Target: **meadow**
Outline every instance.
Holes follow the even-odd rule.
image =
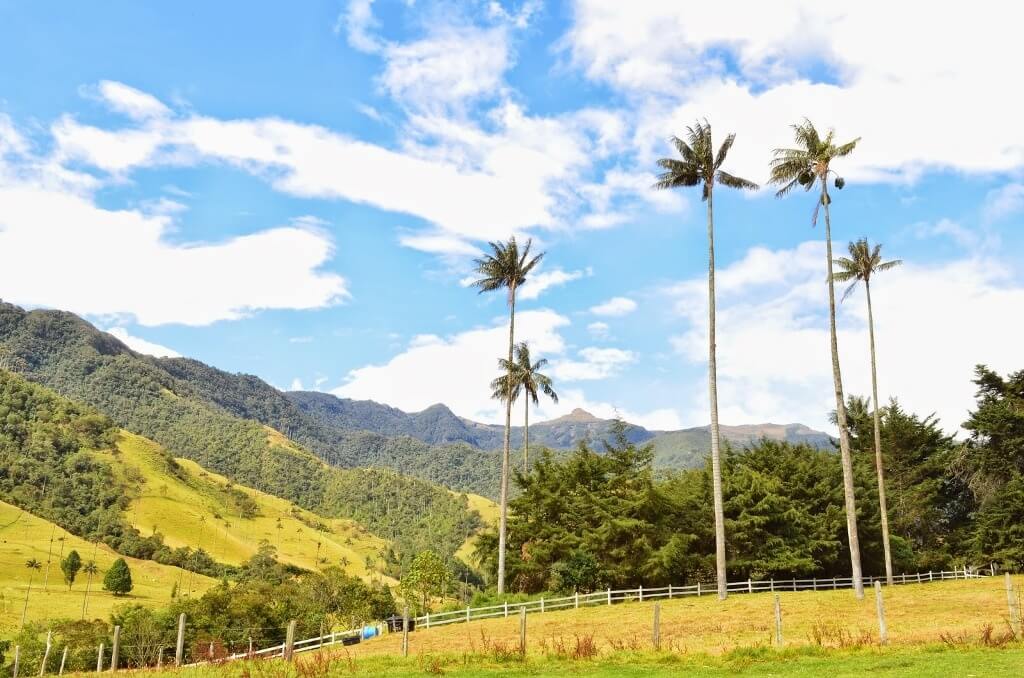
[[[103,545],[97,546],[68,533],[55,525],[6,503],[0,502],[0,634],[9,638],[19,628],[29,576],[26,561],[36,559],[43,567],[33,574],[26,617],[29,622],[67,618],[80,619],[82,614],[87,575],[81,571],[71,589],[63,582],[59,561],[61,555],[76,549],[84,562],[95,559],[100,572],[93,579],[90,589],[86,619],[108,619],[113,608],[126,603],[138,603],[152,608],[169,604],[171,591],[175,584],[183,591],[190,587],[195,595],[200,594],[215,584],[215,580],[151,561],[125,558],[131,570],[134,588],[129,596],[117,597],[102,589],[102,575],[120,555]]]

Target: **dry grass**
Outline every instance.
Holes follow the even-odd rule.
[[[944,638],[975,638],[986,625],[998,630],[1006,629],[1007,604],[1001,577],[976,580],[898,586],[884,590],[890,645],[913,645],[943,642]],[[720,603],[714,595],[661,601],[661,648],[678,652],[701,652],[719,654],[743,647],[771,646],[774,638],[773,603],[771,593],[734,595]],[[536,614],[528,616],[528,653],[535,654],[562,654],[561,650],[587,636],[598,652],[651,649],[652,604],[646,601]],[[786,647],[817,646],[832,648],[854,648],[878,643],[878,627],[873,593],[869,591],[863,601],[856,601],[851,591],[780,593]],[[487,638],[488,648],[519,648],[518,615],[506,619],[485,620],[417,630],[410,635],[410,647],[413,654],[480,652],[482,638]],[[356,658],[400,653],[400,633],[351,648]],[[1024,577],[1017,577],[1017,586],[1024,586]]]

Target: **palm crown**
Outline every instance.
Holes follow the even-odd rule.
[[[512,290],[523,284],[527,275],[539,262],[544,257],[543,252],[530,259],[529,254],[533,240],[528,240],[521,252],[514,236],[507,243],[497,242],[488,243],[493,252],[475,260],[476,273],[482,277],[472,283],[482,293],[508,287],[511,301]]]
[[[853,281],[844,292],[842,299],[845,300],[855,288],[858,282],[869,284],[871,276],[875,273],[889,270],[903,264],[900,259],[883,262],[880,253],[881,245],[877,244],[872,248],[865,237],[848,244],[849,257],[841,257],[833,261],[840,270],[833,274],[833,280],[837,282]]]
[[[513,403],[524,390],[527,396],[535,405],[539,403],[539,394],[543,393],[557,403],[559,398],[553,388],[552,380],[540,371],[549,363],[545,358],[532,362],[527,342],[521,342],[515,346],[515,358],[511,363],[506,359],[500,359],[498,364],[503,374],[491,382],[492,398],[503,402],[510,393]]]
[[[662,158],[656,162],[664,171],[659,177],[653,188],[660,189],[702,186],[702,199],[706,201],[709,197],[714,183],[718,182],[732,188],[743,189],[758,189],[757,184],[724,171],[721,168],[735,140],[735,134],[729,134],[716,152],[714,151],[710,124],[705,120],[687,128],[686,140],[673,136],[671,140],[682,159]]]
[[[830,164],[833,159],[849,155],[855,148],[860,138],[838,145],[834,141],[834,130],[830,129],[823,138],[811,121],[805,118],[803,122],[792,126],[795,140],[800,147],[773,149],[774,158],[770,164],[771,173],[769,183],[781,186],[775,196],[783,197],[797,185],[803,186],[805,190],[811,190],[816,180],[826,182],[830,169]],[[846,182],[840,177],[836,177],[835,188],[842,189]]]

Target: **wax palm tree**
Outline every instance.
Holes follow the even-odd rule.
[[[33,579],[35,572],[39,571],[42,567],[41,563],[37,559],[33,558],[27,561],[25,565],[29,570],[30,575],[28,582],[21,620],[21,628],[23,629],[26,621],[27,609]]]
[[[870,282],[873,274],[886,271],[901,265],[901,260],[882,261],[880,244],[870,247],[865,237],[848,245],[849,257],[840,257],[833,262],[840,269],[832,275],[835,282],[852,282],[843,294],[843,301],[853,292],[858,282],[863,282],[866,295],[869,326],[869,340],[872,384],[874,443],[883,542],[887,584],[893,585],[893,573],[885,489],[884,468],[881,447],[880,416],[877,381],[877,367],[872,303],[870,289]]]
[[[725,172],[722,167],[735,140],[735,134],[729,134],[715,153],[710,124],[705,120],[687,128],[686,140],[673,136],[672,141],[682,159],[662,158],[657,164],[664,170],[654,187],[658,189],[668,189],[701,186],[703,199],[707,204],[707,219],[709,258],[708,290],[709,302],[709,400],[713,493],[715,525],[717,586],[720,600],[727,597],[727,582],[724,517],[720,454],[720,434],[718,416],[716,336],[715,271],[713,201],[714,185],[718,183],[730,188],[749,190],[758,188],[755,183]]]
[[[84,595],[82,613],[82,619],[84,619],[86,612],[88,599],[91,588],[91,582],[94,575],[98,573],[98,568],[94,560],[91,560],[83,566],[83,570],[87,575],[87,584]]]
[[[831,198],[828,189],[829,178],[833,176],[835,189],[842,189],[846,182],[831,169],[831,163],[834,159],[848,156],[855,148],[860,138],[838,145],[834,142],[834,131],[830,129],[823,138],[808,119],[792,127],[798,148],[775,149],[771,165],[770,183],[781,186],[775,195],[782,198],[798,185],[809,191],[817,185],[820,190],[812,217],[812,225],[816,223],[820,207],[824,209],[831,355],[844,486],[844,494],[853,583],[856,596],[863,599],[863,585],[858,532],[857,527],[852,463],[837,342],[830,213]]]
[[[506,288],[510,317],[509,326],[508,367],[513,361],[515,310],[516,292],[543,257],[543,253],[530,258],[532,241],[528,240],[521,252],[513,236],[507,243],[490,242],[491,253],[475,260],[476,272],[481,277],[472,284],[482,293]],[[499,544],[497,582],[498,594],[504,594],[506,533],[512,398],[508,396],[505,400],[506,410],[500,495]]]
[[[539,396],[541,392],[551,398],[554,403],[558,403],[558,396],[554,390],[550,377],[539,372],[549,363],[545,358],[532,363],[528,343],[522,342],[515,346],[515,362],[510,366],[504,358],[498,363],[504,374],[491,382],[492,397],[503,402],[505,393],[513,391],[513,402],[523,390],[526,394],[524,416],[524,460],[523,473],[528,472],[529,436],[529,406],[531,399],[534,405],[539,405]],[[507,382],[510,378],[513,382],[510,388]]]

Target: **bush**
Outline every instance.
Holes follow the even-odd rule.
[[[104,576],[103,584],[103,588],[111,592],[116,596],[122,596],[128,594],[133,588],[132,578],[129,566],[123,558],[118,558]]]

